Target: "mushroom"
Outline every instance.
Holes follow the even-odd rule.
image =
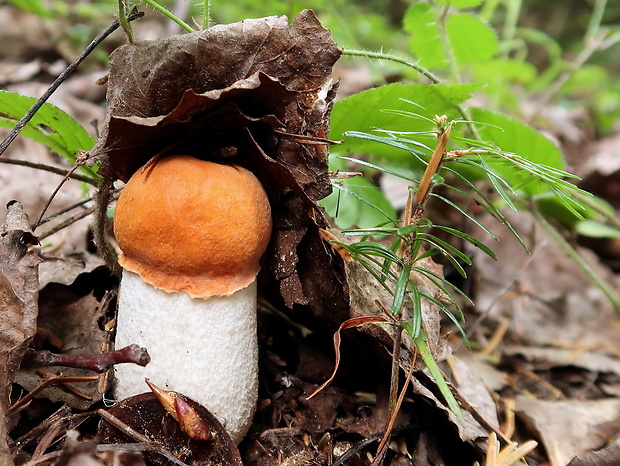
[[[268,198],[261,184],[251,172],[239,166],[219,164],[184,155],[157,158],[134,174],[124,188],[116,206],[114,224],[115,235],[121,251],[119,262],[123,269],[118,306],[115,345],[121,347],[134,343],[147,347],[152,362],[145,367],[128,364],[116,366],[116,397],[120,399],[145,392],[145,377],[163,388],[180,392],[205,406],[220,420],[237,444],[241,441],[249,428],[256,405],[258,384],[258,358],[256,316],[256,276],[260,269],[259,260],[266,248],[271,234],[271,213]]]

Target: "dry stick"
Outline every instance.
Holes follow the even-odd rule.
[[[93,206],[71,217],[41,234],[37,235],[37,239],[40,241],[60,231],[78,221],[90,215],[97,209],[96,206]]]
[[[97,210],[97,206],[96,205],[85,209],[79,213],[38,235],[37,238],[40,241],[67,227],[81,219],[86,217]],[[40,221],[37,226],[44,224],[74,209],[94,200],[95,199],[91,197],[59,211]],[[111,197],[112,201],[116,200],[122,188],[117,189],[119,190],[115,190]]]
[[[46,171],[60,175],[67,176],[72,179],[86,183],[94,186],[98,185],[98,181],[91,177],[84,175],[76,174],[63,168],[51,166],[49,165],[31,162],[23,160],[13,159],[0,159],[0,163],[23,166],[44,171]]]
[[[417,357],[417,348],[412,359],[409,370],[396,404],[388,422],[385,434],[382,439],[377,449],[377,455],[372,464],[381,464],[376,461],[382,461],[387,451],[388,441],[391,435],[397,415],[406,393],[408,385],[412,377]]]
[[[65,426],[62,424],[66,423],[66,419],[58,419],[46,432],[42,437],[35,450],[31,458],[34,459],[41,457],[50,446],[61,431]]]
[[[152,451],[162,456],[167,460],[179,466],[187,466],[186,463],[180,461],[160,443],[149,439],[118,418],[103,409],[98,409],[97,412],[104,420],[113,426],[124,434],[146,446],[146,450]]]
[[[33,231],[40,225],[44,215],[51,204],[51,203],[64,184],[67,182],[71,174],[75,172],[80,165],[76,165],[70,169],[62,180],[50,196],[47,201],[43,208],[41,213],[38,219],[32,227]]]
[[[61,384],[74,383],[89,382],[98,380],[99,376],[79,377],[68,377],[55,376],[44,379],[41,384],[25,396],[12,405],[7,411],[6,416],[8,418],[14,414],[32,399],[41,391],[47,387],[54,384]]]
[[[9,146],[42,106],[64,81],[99,44],[119,27],[119,21],[115,20],[112,24],[99,34],[95,38],[67,67],[56,79],[43,95],[37,101],[26,114],[10,131],[0,145],[0,156],[4,153]],[[145,13],[137,12],[127,17],[128,21],[132,21],[142,16]]]
[[[26,446],[33,442],[35,438],[42,435],[55,423],[59,420],[67,418],[71,415],[71,409],[66,405],[62,405],[58,410],[38,425],[12,442],[11,449],[11,455],[14,457]]]
[[[56,212],[43,219],[39,222],[39,226],[49,222],[79,207],[82,207],[89,202],[93,201],[93,197],[89,197]],[[88,207],[83,209],[88,210]]]

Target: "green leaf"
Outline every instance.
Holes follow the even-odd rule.
[[[387,222],[393,222],[397,217],[396,211],[379,188],[373,185],[368,179],[361,177],[343,180],[342,184],[334,183],[335,190],[327,197],[319,202],[330,216],[334,217],[336,224],[341,228],[348,228],[354,225],[363,228],[371,228]]]
[[[447,19],[445,28],[449,43],[456,62],[463,64],[481,63],[489,60],[495,56],[499,49],[499,42],[494,30],[482,21],[479,17],[466,13],[451,13]],[[437,11],[431,4],[416,3],[411,6],[406,13],[403,22],[404,30],[410,33],[409,44],[411,50],[418,59],[422,66],[430,69],[437,68],[441,69],[447,67],[448,59],[442,45],[437,22]],[[471,0],[456,0],[463,3],[471,3]]]
[[[94,140],[79,123],[59,108],[46,102],[19,134],[45,145],[51,150],[67,159],[70,163],[75,163],[78,150],[90,150],[95,144]],[[0,127],[13,128],[35,103],[37,99],[6,91],[0,90]],[[96,169],[82,165],[81,169],[87,174],[96,177]]]
[[[463,415],[454,396],[451,391],[426,342],[426,336],[421,333],[414,341],[415,345],[418,347],[420,356],[421,356],[432,378],[433,378],[450,409],[459,421],[463,421]]]
[[[350,152],[373,154],[379,157],[392,157],[397,159],[410,158],[409,154],[398,148],[370,140],[347,137],[343,136],[346,131],[352,131],[370,133],[377,128],[381,128],[396,132],[400,131],[415,132],[430,132],[436,129],[432,121],[404,117],[385,110],[394,110],[420,113],[425,111],[424,116],[431,118],[435,115],[447,115],[451,119],[460,118],[455,106],[468,100],[473,93],[482,88],[482,83],[448,85],[444,84],[419,84],[407,85],[400,83],[393,83],[387,85],[367,90],[346,98],[335,103],[331,118],[330,138],[334,140],[344,139],[344,143],[331,151],[332,155]],[[429,145],[434,146],[435,142],[428,138],[422,139],[412,135],[411,139]],[[404,100],[415,102],[416,106]]]
[[[471,67],[473,76],[476,81],[486,83],[485,94],[489,99],[490,108],[495,108],[499,107],[504,108],[519,109],[522,97],[518,89],[531,83],[537,78],[538,72],[535,66],[530,63],[509,58],[504,58],[500,59],[493,59],[482,63],[478,63]]]
[[[457,229],[445,226],[438,225],[434,225],[435,228],[442,230],[466,241],[478,248],[491,258],[497,261],[497,255],[489,248],[481,242],[473,237]]]
[[[436,13],[435,9],[432,5],[423,3],[414,3],[407,11],[403,19],[403,29],[411,35],[408,42],[411,50],[418,59],[420,64],[426,68],[441,68],[447,66],[447,59],[442,47],[438,29],[436,23]]]
[[[405,296],[409,282],[409,278],[411,273],[411,265],[404,265],[400,273],[398,281],[396,287],[394,291],[394,297],[390,311],[391,316],[398,316],[401,312]]]
[[[550,140],[528,125],[513,118],[503,114],[479,108],[471,108],[472,117],[475,121],[492,125],[479,128],[479,133],[483,140],[496,144],[502,151],[516,154],[531,162],[557,169],[564,169],[565,165],[560,149]],[[528,178],[528,174],[514,170],[514,165],[508,164],[504,161],[485,156],[485,160],[491,169],[512,185],[520,185]],[[520,188],[528,194],[537,194],[549,190],[542,182],[532,182]]]
[[[456,61],[462,64],[482,63],[491,59],[497,54],[499,47],[499,43],[495,32],[479,18],[468,13],[450,14],[446,24],[446,29],[452,50]]]
[[[8,0],[8,3],[22,10],[23,11],[33,13],[45,18],[49,18],[53,17],[52,11],[45,6],[43,0]]]
[[[607,238],[620,239],[620,230],[617,229],[598,221],[592,220],[587,220],[576,223],[575,232],[583,236],[594,238]]]
[[[438,4],[446,6],[451,6],[455,8],[469,8],[477,6],[484,2],[484,0],[437,0]]]

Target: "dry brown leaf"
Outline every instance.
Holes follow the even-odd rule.
[[[7,218],[0,234],[0,310],[0,356],[2,360],[0,364],[0,385],[2,389],[0,396],[0,405],[6,409],[9,401],[8,388],[27,348],[36,331],[36,323],[38,312],[38,277],[37,268],[41,260],[34,252],[28,249],[29,245],[36,243],[36,239],[32,234],[27,216],[19,202],[15,201],[9,205]]]
[[[11,382],[27,348],[36,331],[38,288],[38,273],[37,268],[41,259],[28,247],[37,242],[30,228],[28,218],[19,202],[13,200],[8,206],[7,220],[0,231],[0,416],[0,457],[3,464],[11,464],[10,455],[6,454],[8,450],[7,437],[7,421],[4,414],[8,408]]]
[[[568,463],[573,457],[605,446],[609,438],[613,438],[620,434],[620,401],[616,399],[605,399],[585,401],[575,400],[549,401],[522,396],[518,396],[516,400],[516,412],[540,437],[550,458],[552,466],[562,466]]]

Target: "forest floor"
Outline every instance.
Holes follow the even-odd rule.
[[[432,381],[420,370],[402,402],[384,464],[457,465],[485,464],[488,435],[494,428],[502,439],[523,444],[532,439],[539,444],[523,461],[530,465],[587,465],[620,464],[620,317],[604,294],[527,212],[508,216],[530,251],[528,255],[509,231],[498,230],[498,240],[492,246],[500,260],[494,261],[474,250],[466,251],[473,260],[467,279],[457,284],[477,305],[466,309],[465,329],[473,346],[468,350],[459,332],[445,321],[440,333],[453,352],[441,366],[467,406],[465,420],[460,426],[443,402]],[[251,431],[239,449],[244,464],[302,465],[321,464],[370,464],[389,418],[387,402],[390,385],[391,348],[354,329],[345,331],[360,334],[344,341],[339,374],[330,386],[310,401],[305,397],[331,374],[334,364],[333,335],[310,329],[286,309],[263,304],[258,311],[261,366],[259,405]],[[110,351],[117,279],[95,252],[90,231],[93,219],[88,216],[48,236],[47,232],[74,213],[93,207],[93,189],[73,179],[64,184],[47,210],[46,216],[69,208],[90,197],[89,201],[39,227],[34,234],[41,235],[37,334],[30,347],[71,353],[96,354]],[[39,392],[38,387],[52,376],[85,377],[93,374],[79,369],[23,367],[12,378],[11,404],[37,388],[36,396],[8,417],[9,449],[17,464],[141,464],[138,453],[118,459],[120,447],[97,454],[98,409],[108,409],[106,394],[112,377],[108,374],[69,383],[59,378]],[[38,98],[68,63],[61,31],[50,30],[50,23],[0,5],[0,87]],[[582,178],[580,185],[620,209],[620,133],[599,138],[586,112],[549,108],[544,115],[549,137],[563,147],[569,170]],[[105,86],[94,84],[108,72],[100,59],[91,59],[68,79],[49,100],[75,118],[96,138],[105,116]],[[36,168],[0,163],[0,206],[16,198],[34,223],[63,177]],[[585,239],[566,235],[593,272],[619,294],[620,287],[620,240]],[[19,160],[67,168],[67,162],[39,144],[20,136],[0,160]],[[341,87],[360,86],[367,74],[360,71],[343,73]],[[124,41],[119,31],[101,47],[106,54]],[[149,38],[166,34],[159,22],[150,20]],[[201,451],[186,452],[187,464],[200,464]],[[489,226],[493,221],[481,214],[479,220]],[[445,276],[456,275],[446,265]]]

